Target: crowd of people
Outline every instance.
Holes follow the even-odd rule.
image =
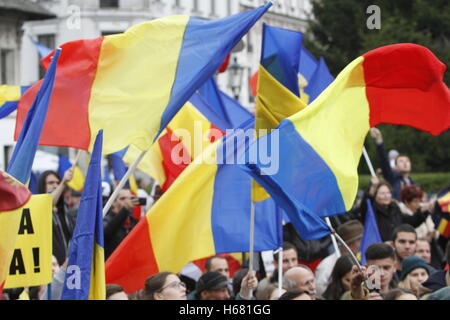
[[[259,262],[255,270],[249,270],[245,264],[231,276],[228,261],[223,255],[210,257],[206,260],[204,273],[195,280],[181,274],[161,272],[148,278],[143,285],[143,290],[127,294],[119,284],[106,284],[106,295],[108,300],[295,300],[450,300],[450,240],[438,232],[436,223],[444,214],[435,197],[430,197],[411,177],[411,161],[407,155],[396,154],[390,159],[384,148],[381,132],[373,127],[370,135],[375,139],[381,171],[373,177],[369,186],[356,200],[353,209],[348,212],[331,218],[332,225],[347,246],[337,245],[338,253],[330,237],[305,242],[289,222],[283,226],[284,245],[282,251],[273,253],[273,259],[265,262],[261,254],[257,255]],[[46,286],[4,290],[2,299],[17,299],[25,290],[31,299],[60,299],[70,241],[76,222],[77,209],[81,194],[67,187],[66,183],[72,178],[73,172],[70,168],[61,179],[55,171],[47,171],[41,174],[38,184],[39,192],[53,194],[53,278],[51,296],[47,293]],[[139,221],[132,209],[140,205],[138,197],[125,188],[120,191],[113,205],[104,218],[104,234],[105,260],[109,257]],[[372,207],[381,241],[371,244],[364,252],[360,249],[369,202]],[[160,189],[148,205],[157,200],[161,193]],[[365,264],[360,267],[355,258],[360,260],[365,257]],[[111,191],[106,188],[103,195],[106,201]],[[281,253],[282,265],[278,265]]]

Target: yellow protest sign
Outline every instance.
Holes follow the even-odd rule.
[[[34,286],[51,283],[52,277],[52,197],[49,193],[48,194],[33,195],[28,203],[22,210],[17,239],[11,262],[5,284],[5,288],[12,288]]]

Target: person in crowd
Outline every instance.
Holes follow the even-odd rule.
[[[434,292],[427,296],[426,300],[450,300],[450,286],[446,286],[448,287],[444,287]]]
[[[422,286],[422,285],[428,278],[431,273],[430,267],[426,263],[423,259],[416,256],[406,257],[402,262],[402,270],[400,280],[401,280],[398,284],[398,288],[402,288],[411,290],[416,296],[420,298],[426,294],[432,292],[430,290]]]
[[[354,255],[358,254],[364,228],[363,225],[357,220],[350,220],[338,226],[337,231],[338,234],[350,248]],[[330,276],[338,258],[337,254],[333,253],[321,261],[316,269],[315,273],[317,292],[317,297],[322,297],[322,295],[325,291],[330,281]],[[347,254],[348,252],[346,248],[339,242],[339,249],[342,254]]]
[[[296,289],[303,290],[308,292],[312,300],[316,300],[316,287],[314,275],[310,268],[304,265],[299,265],[292,268],[287,271],[285,277],[295,282],[296,286]]]
[[[444,254],[439,246],[435,240],[436,239],[432,239],[432,244],[427,239],[419,238],[416,243],[416,249],[415,256],[421,257],[429,266],[432,274],[436,269],[442,268],[444,259]],[[434,250],[432,250],[432,245],[433,247]]]
[[[298,264],[302,264],[307,265],[314,271],[317,266],[321,261],[323,259],[333,252],[333,249],[331,237],[329,236],[314,240],[303,240],[300,236],[295,228],[292,223],[286,223],[283,227],[283,240],[288,242],[294,245],[297,251],[298,260]]]
[[[284,275],[288,269],[298,265],[298,255],[296,247],[291,243],[287,241],[283,242],[282,260],[282,270]],[[263,291],[265,287],[269,284],[278,282],[279,258],[279,252],[274,252],[273,257],[274,271],[272,275],[261,280],[258,286],[257,291]]]
[[[393,233],[393,246],[395,250],[396,256],[396,275],[398,279],[401,275],[402,267],[402,260],[415,254],[416,248],[417,235],[415,229],[411,225],[403,224],[397,227],[396,227]]]
[[[256,300],[278,300],[278,299],[281,295],[287,291],[286,289],[282,288],[281,289],[281,293],[280,291],[277,283],[270,283],[261,291],[257,291],[256,296]]]
[[[430,277],[423,284],[423,286],[429,289],[433,292],[450,285],[450,268],[447,269],[449,270],[439,270],[430,275]],[[446,251],[446,258],[447,266],[449,266],[450,264],[450,240],[447,244]]]
[[[58,273],[60,269],[60,265],[59,265],[57,260],[55,256],[53,254],[52,257],[52,276],[53,276],[57,273]]]
[[[402,188],[400,193],[401,199],[399,206],[403,213],[413,216],[417,211],[428,212],[427,215],[428,215],[424,223],[416,227],[417,236],[420,238],[426,238],[430,243],[436,234],[434,222],[433,222],[431,217],[431,213],[434,207],[434,202],[428,202],[424,201],[425,194],[419,186],[415,185],[410,185]]]
[[[352,259],[349,255],[342,255],[336,262],[331,274],[331,280],[322,296],[323,299],[328,300],[339,300],[346,291],[350,290],[350,280],[351,272],[352,268],[355,264]]]
[[[139,201],[137,197],[132,196],[130,190],[123,188],[119,193],[112,207],[103,219],[104,229],[105,260],[109,257],[138,222],[133,216],[132,211],[133,207],[139,205]]]
[[[51,193],[53,200],[52,233],[52,253],[56,258],[59,265],[63,264],[68,254],[69,244],[75,227],[76,221],[73,215],[68,214],[68,208],[62,195],[66,187],[67,182],[71,180],[73,176],[73,169],[71,168],[65,172],[62,181],[56,172],[49,170],[42,173],[39,178],[37,189],[38,193]]]
[[[392,198],[391,187],[388,183],[380,181],[377,177],[373,177],[371,181],[372,183],[361,204],[360,211],[363,223],[364,223],[367,210],[367,206],[366,199],[370,199],[380,235],[383,242],[388,241],[392,241],[393,232],[396,227],[402,224],[409,224],[416,228],[425,221],[429,212],[424,212],[418,211],[413,216],[401,212],[400,208],[396,201]]]
[[[145,281],[145,285],[144,294],[142,298],[144,300],[187,300],[186,291],[186,285],[180,279],[176,274],[169,272],[160,272],[150,277]]]
[[[106,300],[129,300],[128,296],[124,291],[123,287],[119,285],[115,284],[107,284],[106,287]]]
[[[382,295],[397,287],[397,283],[393,281],[395,270],[396,272],[395,265],[396,258],[394,249],[390,245],[383,243],[374,243],[368,247],[365,253],[368,267],[362,266],[360,270],[355,264],[352,268],[350,279],[350,290],[345,293],[340,300],[381,300],[383,299]],[[364,282],[370,277],[375,280],[370,291],[366,286]]]
[[[228,262],[226,258],[221,256],[213,256],[209,258],[208,258],[205,263],[205,271],[208,272],[216,271],[224,275],[227,279],[229,292],[232,293],[233,287],[233,281],[230,277],[230,274]]]
[[[395,199],[400,200],[400,195],[401,189],[405,186],[416,184],[410,176],[412,168],[411,161],[409,157],[400,153],[395,159],[395,169],[391,168],[386,152],[384,148],[384,144],[382,135],[379,129],[374,127],[369,130],[371,135],[375,140],[377,148],[377,152],[380,160],[380,164],[383,174],[384,178],[389,182],[393,189],[392,195]]]
[[[430,243],[425,239],[418,238],[416,242],[416,249],[415,256],[417,256],[421,258],[428,264],[432,263],[431,262],[431,252]]]
[[[384,296],[384,300],[418,300],[417,296],[414,293],[414,292],[408,289],[402,288],[397,288],[390,291]]]
[[[303,290],[299,289],[292,289],[294,290],[289,290],[284,293],[280,296],[278,300],[315,300],[313,299],[312,299],[308,291]]]

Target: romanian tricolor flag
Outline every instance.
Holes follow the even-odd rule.
[[[270,8],[271,2],[261,7],[218,20],[207,20],[181,15],[167,17],[143,23],[132,27],[124,33],[102,37],[96,39],[72,41],[62,45],[63,53],[59,62],[56,77],[54,95],[50,104],[48,118],[40,142],[45,145],[72,147],[91,151],[96,132],[104,130],[103,154],[109,154],[120,150],[132,144],[142,150],[148,150],[154,140],[197,89],[214,74],[230,51],[256,22]],[[17,137],[31,101],[40,85],[40,82],[32,87],[20,102],[16,128]],[[51,54],[46,59],[50,62]]]
[[[31,86],[20,86],[0,85],[0,119],[4,118],[10,114],[17,109],[19,101],[24,94]]]
[[[249,239],[251,204],[251,178],[234,164],[229,164],[224,160],[235,156],[236,149],[231,150],[225,147],[228,141],[235,142],[242,147],[245,137],[229,134],[208,147],[201,155],[201,159],[194,161],[188,166],[125,239],[108,259],[106,265],[106,283],[114,283],[122,285],[127,293],[143,288],[145,279],[158,272],[165,271],[180,272],[188,262],[221,253],[238,252],[247,252],[249,248]],[[255,215],[255,251],[272,250],[280,247],[282,243],[281,215],[272,210]],[[253,128],[255,121],[249,120],[241,129]],[[242,130],[236,133],[244,134]]]
[[[395,44],[373,50],[356,59],[345,68],[331,85],[311,104],[305,109],[282,121],[278,128],[279,140],[279,171],[271,175],[263,175],[266,165],[259,160],[252,163],[248,162],[245,168],[271,195],[290,217],[302,211],[305,207],[321,217],[347,212],[352,206],[356,195],[358,184],[357,167],[362,153],[363,143],[369,128],[384,123],[407,125],[437,135],[450,127],[450,91],[443,81],[443,75],[446,67],[427,48],[413,44]],[[270,139],[274,132],[261,138],[249,148],[248,153],[252,154],[263,139]]]
[[[67,181],[67,185],[71,188],[76,191],[82,191],[84,186],[85,178],[83,173],[79,167],[75,165],[72,179],[68,182]],[[65,171],[71,168],[72,168],[72,164],[68,158],[62,155],[59,155],[59,163],[57,171],[59,176],[63,178]]]
[[[66,274],[62,293],[61,300],[106,300],[106,294],[105,283],[104,252],[102,203],[101,170],[102,131],[100,131],[96,139],[87,174],[85,186],[82,195],[77,217],[76,225],[71,242],[67,270],[77,270],[78,274],[81,278],[79,287],[68,284],[69,278],[75,276],[68,271]]]
[[[10,264],[18,233],[20,220],[22,216],[21,209],[29,200],[31,196],[31,192],[21,183],[0,169],[0,294],[1,294]]]

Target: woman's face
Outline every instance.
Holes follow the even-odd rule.
[[[413,280],[421,284],[427,280],[429,276],[427,272],[424,268],[416,268],[407,275]]]
[[[386,185],[382,185],[378,190],[375,197],[375,201],[380,205],[382,206],[386,206],[390,204],[392,200],[392,196],[391,192],[387,186]]]
[[[407,202],[406,205],[412,212],[415,212],[419,210],[420,209],[421,199],[419,198],[414,198],[411,202]]]
[[[57,187],[59,185],[60,181],[57,176],[56,176],[53,174],[49,174],[46,178],[45,182],[46,188],[46,192],[49,193],[53,192]]]
[[[166,279],[164,284],[162,288],[159,292],[155,293],[155,300],[187,300],[186,293],[186,285],[182,282],[180,280],[178,276],[171,274]]]
[[[346,290],[350,290],[351,274],[351,272],[348,272],[348,273],[344,275],[341,279],[342,284],[345,289]]]

